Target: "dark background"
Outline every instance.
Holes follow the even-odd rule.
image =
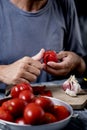
[[[76,7],[79,20],[80,27],[82,39],[84,46],[84,47],[87,52],[87,6],[86,2],[87,4],[87,0],[74,0],[75,2]]]
[[[77,11],[79,16],[84,16],[82,15],[87,16],[87,3],[86,5],[87,1],[86,3],[87,0],[74,0],[76,5]]]

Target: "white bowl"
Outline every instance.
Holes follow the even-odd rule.
[[[65,127],[69,122],[73,114],[73,110],[71,106],[65,102],[61,100],[51,97],[46,97],[49,98],[55,103],[53,104],[59,105],[63,105],[64,106],[69,110],[70,114],[68,117],[63,120],[56,122],[48,124],[40,125],[36,126],[28,125],[22,125],[15,123],[10,122],[2,120],[0,120],[0,130],[2,129],[3,130],[59,130]]]

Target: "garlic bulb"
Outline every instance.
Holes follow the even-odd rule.
[[[71,75],[69,79],[64,82],[62,87],[66,94],[70,95],[71,96],[77,96],[78,93],[82,90],[80,85],[75,77],[75,75]]]

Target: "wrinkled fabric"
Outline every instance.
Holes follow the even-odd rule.
[[[87,110],[77,110],[79,111],[74,111],[74,114],[78,114],[78,116],[71,119],[70,123],[62,130],[87,130]]]

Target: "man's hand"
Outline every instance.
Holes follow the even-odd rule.
[[[4,65],[0,66],[0,81],[5,83],[9,85],[13,85],[21,82],[26,82],[26,83],[30,82],[35,81],[40,74],[40,73],[44,66],[43,63],[42,65],[40,61],[42,58],[45,50],[44,49],[40,49],[42,50],[36,55],[30,58],[31,57],[24,57],[21,59],[9,65]]]
[[[73,52],[66,51],[62,51],[57,54],[57,55],[60,62],[58,63],[52,62],[48,62],[44,69],[46,69],[44,70],[51,74],[57,76],[65,76],[71,72],[72,71],[76,69],[79,73],[83,73],[85,71],[86,67],[86,66],[82,58]]]

